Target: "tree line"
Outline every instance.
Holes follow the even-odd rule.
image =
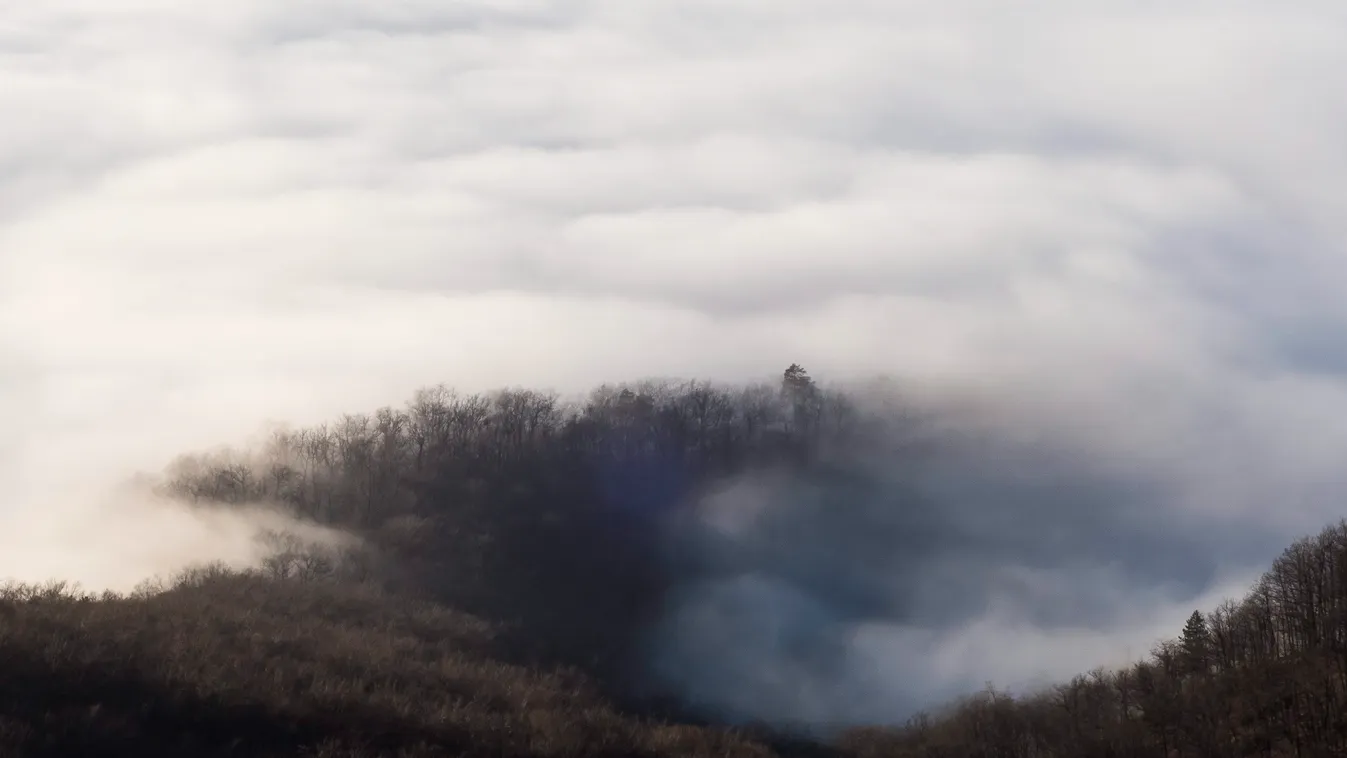
[[[170,467],[166,491],[189,500],[231,503],[266,501],[284,503],[301,515],[325,523],[375,527],[401,516],[433,517],[451,504],[482,500],[481,494],[504,481],[533,481],[560,471],[572,481],[620,470],[670,469],[689,483],[759,465],[805,461],[859,440],[863,425],[854,401],[842,391],[820,388],[803,368],[794,364],[784,372],[779,386],[757,384],[736,388],[700,381],[652,381],[598,388],[582,401],[563,401],[557,393],[511,388],[491,393],[462,394],[442,385],[419,390],[404,409],[384,407],[371,414],[345,414],[336,421],[298,430],[275,429],[261,451],[231,451],[183,456]],[[601,499],[613,506],[622,492]]]
[[[306,518],[355,530],[398,558],[401,580],[470,612],[513,625],[515,646],[530,660],[582,665],[608,682],[639,683],[639,641],[675,578],[661,556],[661,523],[721,477],[766,468],[816,469],[889,443],[912,430],[901,407],[869,405],[857,396],[819,386],[800,365],[790,365],[776,382],[734,387],[699,381],[654,381],[602,386],[578,401],[524,388],[468,395],[441,385],[419,390],[404,408],[384,408],[308,428],[275,430],[260,449],[184,456],[171,466],[163,488],[177,498],[213,504],[277,503]],[[1291,545],[1244,599],[1194,613],[1178,638],[1160,644],[1148,659],[1122,669],[1093,671],[1048,689],[1016,697],[992,687],[897,727],[853,730],[841,740],[855,754],[951,758],[1347,756],[1347,526],[1345,522]]]

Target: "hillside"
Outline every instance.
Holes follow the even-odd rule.
[[[841,741],[859,756],[987,756],[1062,756],[1177,756],[1241,758],[1245,756],[1347,756],[1347,520],[1289,547],[1244,599],[1227,601],[1207,614],[1196,610],[1178,637],[1158,644],[1150,658],[1125,669],[1092,671],[1049,689],[1019,698],[991,689],[947,706],[935,715],[920,714],[901,730],[854,730]]]
[[[1041,693],[1018,698],[990,689],[911,720],[905,728],[856,729],[840,736],[829,749],[796,740],[677,723],[633,714],[603,697],[596,682],[580,670],[530,668],[509,662],[514,653],[489,622],[435,604],[397,596],[339,570],[322,575],[243,574],[205,568],[128,596],[92,596],[61,586],[9,586],[0,595],[0,747],[6,755],[200,755],[431,756],[438,755],[637,756],[942,756],[1336,756],[1347,748],[1342,603],[1342,567],[1347,565],[1346,522],[1290,547],[1247,598],[1197,616],[1180,638],[1160,645],[1152,659],[1123,670],[1095,671]]]
[[[171,756],[222,755],[407,756],[762,756],[768,749],[720,731],[650,722],[617,712],[578,671],[534,671],[502,661],[494,652],[492,628],[481,620],[434,605],[393,597],[369,585],[334,581],[308,581],[204,570],[180,578],[165,591],[118,597],[90,597],[61,587],[11,587],[0,593],[0,751],[13,756]]]
[[[1023,758],[1095,756],[1322,756],[1347,754],[1347,522],[1292,545],[1246,598],[1194,614],[1181,634],[1129,669],[1089,672],[1051,689],[1015,697],[991,688],[894,727],[883,724],[806,739],[784,726],[730,729],[751,719],[715,703],[695,702],[654,660],[650,639],[673,592],[688,582],[767,566],[832,597],[840,613],[864,614],[879,601],[863,577],[844,573],[855,563],[897,571],[890,537],[934,528],[922,505],[874,473],[930,447],[913,413],[820,386],[793,365],[777,384],[732,388],[696,382],[603,387],[578,403],[526,389],[465,396],[440,387],[421,391],[404,410],[385,409],[314,428],[276,431],[263,448],[185,456],[170,467],[160,489],[198,509],[265,503],[360,536],[362,548],[326,553],[292,545],[254,573],[205,568],[128,596],[88,596],[60,587],[12,587],[0,597],[0,747],[16,755],[799,755]],[[810,555],[740,554],[708,547],[708,534],[689,525],[692,504],[719,496],[718,482],[750,476],[779,478],[791,492],[823,492],[808,519]],[[883,528],[842,509],[871,497],[879,482],[906,519]],[[806,639],[799,655],[827,667],[827,651]]]

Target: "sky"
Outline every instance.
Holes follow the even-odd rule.
[[[1128,623],[1064,638],[990,610],[935,640],[922,677],[952,684],[1063,674],[1176,628],[1193,606],[1244,586],[1286,542],[1347,514],[1340,495],[1347,476],[1347,309],[1339,295],[1347,281],[1347,8],[1332,2],[992,2],[988,0],[558,0],[554,2],[45,0],[0,9],[0,324],[0,544],[25,547],[0,556],[0,575],[59,576],[116,587],[189,555],[247,552],[212,526],[108,494],[116,482],[200,446],[243,442],[270,420],[304,423],[402,401],[417,387],[442,381],[469,390],[521,384],[575,393],[600,382],[658,376],[762,380],[799,361],[823,381],[891,375],[915,401],[946,410],[1005,451],[1050,450],[1116,491],[1144,488],[1155,531],[1188,536],[1202,566],[1178,577],[1118,578],[1106,560],[1035,569],[1033,587],[1067,615],[1075,596],[1055,579],[1093,577],[1115,589]],[[945,494],[954,503],[995,499],[1005,478],[971,452]],[[982,643],[1013,627],[1024,638],[1014,655],[995,655]],[[882,660],[895,635],[851,629]],[[1081,519],[1082,545],[1108,536]]]

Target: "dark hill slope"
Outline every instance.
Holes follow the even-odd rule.
[[[530,670],[494,658],[492,629],[476,618],[360,585],[289,580],[206,571],[192,574],[166,592],[128,597],[93,597],[55,588],[11,587],[0,595],[0,754],[42,756],[312,755],[317,756],[766,756],[771,750],[720,730],[657,723],[618,713],[578,672]]]

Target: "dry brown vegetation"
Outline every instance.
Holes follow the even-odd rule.
[[[291,545],[257,573],[202,569],[127,596],[90,596],[62,587],[12,586],[0,593],[0,751],[7,755],[216,755],[415,756],[448,755],[920,756],[926,758],[1143,758],[1347,755],[1347,523],[1292,545],[1246,598],[1194,616],[1177,640],[1160,645],[1150,659],[1124,670],[1092,672],[1048,690],[1016,698],[990,688],[902,726],[852,730],[824,744],[758,730],[730,730],[703,723],[642,680],[635,647],[672,581],[658,549],[659,520],[715,477],[766,467],[821,468],[892,433],[893,419],[864,414],[842,394],[824,392],[794,365],[778,387],[723,388],[697,383],[600,388],[586,402],[569,405],[546,393],[516,390],[467,397],[439,388],[420,393],[406,409],[345,417],[335,425],[276,433],[266,450],[187,457],[173,466],[164,490],[206,508],[265,501],[362,536],[367,550],[321,553]]]
[[[204,570],[190,572],[162,592],[93,596],[62,587],[11,586],[0,592],[0,746],[4,755],[121,755],[508,756],[761,756],[770,751],[724,731],[644,720],[615,710],[578,670],[531,670],[497,658],[493,630],[482,620],[429,603],[395,597],[373,586],[340,581],[281,580],[271,576]]]

